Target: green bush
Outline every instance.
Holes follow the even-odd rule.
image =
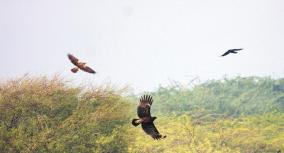
[[[57,77],[50,79],[43,77],[24,77],[17,79],[11,80],[4,82],[0,85],[0,152],[92,152],[125,152],[127,148],[128,137],[123,136],[126,130],[123,127],[129,120],[130,103],[115,90],[108,87],[92,87],[87,89],[81,88],[76,88],[67,86],[68,83]]]
[[[237,117],[244,115],[261,114],[271,112],[284,112],[284,79],[272,79],[268,77],[264,78],[256,77],[249,77],[245,78],[237,77],[232,79],[214,80],[197,85],[192,88],[177,85],[166,87],[161,87],[156,91],[151,93],[155,98],[155,107],[153,107],[153,112],[159,112],[163,114],[168,114],[175,113],[182,114],[186,112],[189,112],[197,116],[207,114],[212,114],[216,116]]]

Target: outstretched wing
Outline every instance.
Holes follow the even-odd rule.
[[[220,56],[225,56],[229,54],[231,51],[232,50],[229,50],[227,51],[223,54]]]
[[[93,69],[87,66],[85,66],[81,68],[83,71],[90,73],[96,73]]]
[[[244,50],[241,48],[237,49],[232,49],[230,50],[235,52],[236,51]]]
[[[144,117],[150,118],[151,116],[151,115],[150,111],[153,100],[151,96],[149,95],[145,95],[140,98],[140,103],[137,108],[137,113],[139,118],[146,118]]]
[[[80,60],[71,54],[69,54],[67,55],[69,59],[74,65],[78,66],[78,61]]]
[[[143,103],[152,105],[153,99],[150,95],[143,95],[142,97],[141,95],[140,102],[141,103]]]
[[[146,123],[142,123],[142,128],[144,131],[146,133],[152,137],[152,138],[157,139],[165,138],[167,136],[162,136],[158,131],[153,122],[148,122]]]

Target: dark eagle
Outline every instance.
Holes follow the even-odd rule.
[[[241,48],[239,49],[230,49],[220,56],[225,56],[231,53],[237,54],[238,52],[239,51],[244,49]]]
[[[137,112],[139,119],[133,119],[132,121],[132,125],[136,127],[137,126],[140,124],[141,124],[142,128],[146,134],[150,135],[153,138],[158,140],[164,138],[166,138],[166,136],[162,136],[158,131],[153,122],[158,117],[152,117],[150,111],[153,100],[151,96],[149,95],[148,95],[141,96],[140,101],[140,102],[137,108]]]
[[[70,70],[74,73],[75,73],[80,69],[84,71],[90,73],[94,73],[92,74],[96,73],[93,69],[87,66],[86,63],[82,62],[80,62],[78,58],[77,58],[71,54],[68,54],[68,56],[69,60],[77,67],[75,67]]]

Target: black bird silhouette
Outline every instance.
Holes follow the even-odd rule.
[[[157,140],[162,139],[167,137],[165,135],[163,136],[159,133],[153,122],[156,118],[157,117],[152,117],[150,111],[153,100],[151,96],[149,95],[145,95],[140,98],[140,103],[137,108],[137,112],[139,119],[133,119],[132,121],[132,125],[135,126],[139,126],[137,125],[141,124],[142,128],[146,134],[150,135],[153,139]]]
[[[222,55],[220,56],[225,56],[231,53],[237,54],[238,52],[239,51],[244,49],[241,48],[239,49],[230,49],[227,51]]]

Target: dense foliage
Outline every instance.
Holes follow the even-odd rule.
[[[219,119],[215,122],[204,124],[195,124],[188,115],[165,117],[160,118],[156,123],[162,133],[167,135],[168,137],[162,141],[153,142],[151,138],[144,135],[143,130],[131,129],[136,137],[135,141],[131,142],[129,148],[129,152],[146,153],[158,152],[175,153],[175,152],[182,153],[190,153],[188,152],[197,153],[275,153],[280,150],[284,150],[284,114],[265,114],[267,115],[242,117],[235,119]],[[139,131],[136,133],[133,131]]]
[[[260,114],[272,112],[284,112],[284,79],[279,79],[275,80],[270,78],[250,77],[245,78],[239,77],[232,79],[214,80],[201,84],[197,85],[192,88],[188,88],[178,85],[166,87],[160,87],[157,91],[152,93],[155,98],[155,104],[154,111],[164,114],[168,114],[175,113],[182,114],[185,112],[191,112],[195,115],[209,114],[215,116],[224,116],[237,117],[241,115],[245,115]]]
[[[56,77],[52,79],[48,79],[44,77],[34,78],[30,78],[24,77],[24,78],[8,81],[1,84],[0,89],[0,152],[54,152],[106,152],[125,152],[127,148],[128,137],[124,134],[126,130],[123,126],[129,122],[129,103],[117,93],[109,87],[103,88],[90,88],[85,90],[78,88],[68,87],[65,82]]]
[[[131,118],[136,118],[136,108],[138,96],[130,98],[125,96],[121,90],[111,88],[111,86],[99,87],[76,87],[68,85],[69,83],[57,77],[49,79],[45,77],[27,77],[4,81],[0,85],[0,152],[14,153],[21,152],[27,153],[34,152],[55,152],[78,153],[82,152],[113,153],[125,152],[150,153],[166,152],[171,153],[177,152],[182,153],[210,153],[214,152],[229,153],[239,152],[243,153],[284,151],[284,79],[277,79],[254,77],[213,80],[191,87],[177,86],[161,87],[156,91],[151,93],[154,98],[152,114],[158,117],[155,123],[159,131],[168,138],[159,141],[155,141],[143,132],[141,127],[134,127],[130,124]]]

